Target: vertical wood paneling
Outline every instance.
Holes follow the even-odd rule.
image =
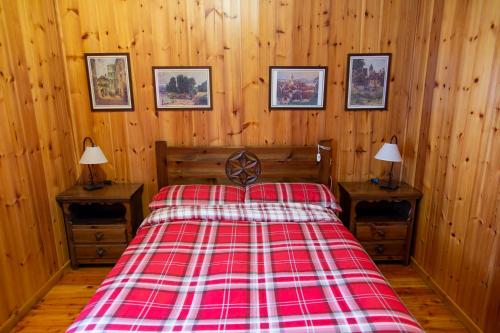
[[[424,190],[416,236],[415,259],[429,274],[484,330],[495,332],[499,308],[500,249],[498,239],[499,174],[498,25],[499,6],[497,1],[313,0],[204,0],[196,1],[86,0],[0,1],[0,57],[1,75],[0,106],[8,112],[0,112],[0,178],[5,187],[0,194],[0,215],[10,221],[26,221],[0,225],[0,268],[9,267],[8,274],[0,274],[0,285],[21,286],[1,295],[0,323],[10,316],[67,260],[63,229],[53,197],[58,191],[70,185],[83,169],[77,164],[83,137],[92,136],[111,162],[102,166],[109,179],[119,182],[131,181],[145,183],[144,204],[156,192],[154,141],[160,139],[182,146],[261,145],[310,145],[322,138],[332,138],[337,142],[335,178],[341,180],[365,180],[370,177],[383,177],[389,164],[372,159],[375,153],[392,135],[397,133],[405,162],[396,169],[404,180]],[[135,112],[90,112],[83,53],[88,52],[130,52],[135,105]],[[212,66],[213,111],[156,112],[154,105],[151,66]],[[326,111],[270,111],[268,105],[269,65],[294,65],[329,66]],[[345,80],[347,53],[392,52],[389,112],[344,112]]]
[[[72,126],[69,111],[65,72],[54,4],[28,1],[0,1],[0,181],[2,189],[0,195],[0,296],[0,332],[4,323],[12,323],[19,315],[25,305],[33,301],[33,297],[67,261],[66,239],[59,210],[54,199],[56,193],[74,183],[77,176]]]
[[[240,38],[241,48],[241,65],[245,65],[241,70],[241,87],[242,105],[240,115],[242,119],[242,144],[250,144],[257,145],[259,137],[259,112],[256,112],[259,104],[259,44],[261,43],[259,33],[259,25],[260,1],[242,1],[241,4],[241,34]]]
[[[485,332],[497,332],[500,328],[499,258],[500,196],[499,187],[500,183],[499,86],[499,43],[500,5],[496,0],[462,2],[446,1],[434,8],[442,11],[441,17],[440,37],[433,54],[437,53],[435,75],[428,72],[426,82],[434,82],[432,105],[429,110],[422,110],[424,118],[430,113],[428,137],[419,150],[426,150],[424,175],[414,175],[422,179],[424,196],[420,209],[416,242],[415,259],[447,295]]]
[[[282,122],[280,121],[282,113],[270,112],[268,105],[268,99],[269,69],[262,65],[259,69],[260,95],[261,97],[258,101],[258,109],[261,116],[260,130],[263,134],[259,136],[260,141],[260,145],[272,145],[285,139],[285,128],[281,126]],[[259,8],[259,16],[265,16],[268,18],[260,23],[260,29],[259,42],[260,44],[258,57],[263,64],[270,63],[275,59],[276,55],[276,2],[272,1],[261,1]]]

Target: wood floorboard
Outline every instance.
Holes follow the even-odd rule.
[[[457,318],[446,303],[429,287],[412,266],[392,265],[379,265],[380,269],[409,310],[423,327],[426,332],[443,332],[464,333],[469,332],[459,319]]]
[[[65,331],[88,301],[112,267],[83,267],[77,270],[68,269],[61,280],[49,292],[31,311],[28,315],[19,322],[12,332],[35,333],[41,332],[56,333]],[[391,265],[379,265],[381,270],[411,312],[427,332],[465,333],[469,332],[437,294],[432,291],[418,274],[411,266]]]

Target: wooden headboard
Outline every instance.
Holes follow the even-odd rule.
[[[311,182],[322,183],[331,188],[333,183],[332,176],[332,155],[333,145],[332,140],[320,140],[319,145],[330,149],[320,149],[321,161],[317,162],[318,146],[247,147],[168,147],[166,141],[157,141],[155,146],[158,183],[159,188],[167,185],[184,184],[231,184],[231,181],[227,178],[225,170],[226,161],[231,154],[243,150],[249,151],[257,155],[261,163],[262,173],[256,182]]]

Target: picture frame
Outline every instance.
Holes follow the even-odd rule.
[[[269,66],[269,110],[324,110],[326,107],[326,99],[327,93],[326,86],[328,75],[328,68],[325,66]]]
[[[365,110],[387,110],[389,91],[389,87],[391,60],[391,53],[361,53],[359,54],[348,54],[347,63],[346,93],[345,100],[345,110],[350,111]]]
[[[90,105],[91,111],[134,111],[134,103],[131,73],[130,59],[128,53],[85,53],[84,57],[86,69]]]
[[[169,111],[181,110],[204,111],[213,109],[211,66],[156,66],[152,67],[155,105],[156,110],[160,111],[171,110]]]

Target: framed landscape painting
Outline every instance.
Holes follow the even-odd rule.
[[[89,93],[90,105],[92,111],[133,111],[134,107],[130,72],[130,63],[128,53],[84,53]]]
[[[155,92],[155,106],[157,110],[212,110],[212,104],[211,67],[153,67],[153,80]]]
[[[326,97],[325,84],[327,81],[327,67],[291,67],[275,66],[270,68],[270,72],[269,106],[270,110],[277,110],[281,109],[294,110],[325,109],[326,105]]]
[[[348,54],[348,60],[346,98],[346,110],[387,110],[388,94],[388,81],[390,77],[390,70],[391,54],[387,53],[382,53],[378,54]]]

